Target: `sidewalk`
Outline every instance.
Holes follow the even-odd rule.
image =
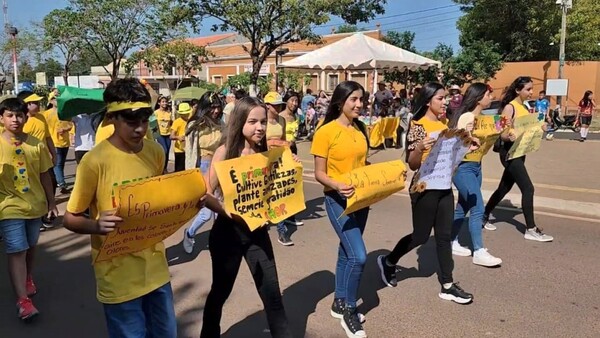
[[[600,154],[600,142],[592,142],[582,143],[565,140],[557,140],[550,142],[543,142],[540,150],[527,156],[526,164],[530,176],[535,186],[535,209],[558,213],[600,219],[600,182],[597,178],[600,174],[600,156],[591,156],[587,154]],[[482,192],[486,201],[496,189],[502,175],[503,169],[497,154],[490,151],[483,160],[483,179]],[[404,153],[402,149],[370,150],[370,159],[373,163],[400,159],[404,159]],[[300,157],[305,168],[305,177],[309,179],[313,178],[313,160],[310,154],[310,142],[302,142],[298,144]],[[521,195],[516,185],[500,204],[505,207],[520,208],[521,204]],[[405,189],[401,194],[408,194]]]

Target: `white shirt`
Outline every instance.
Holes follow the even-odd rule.
[[[75,151],[89,151],[94,147],[95,143],[95,132],[92,125],[92,117],[87,114],[80,114],[72,118],[72,121],[75,126],[75,135],[74,139]]]

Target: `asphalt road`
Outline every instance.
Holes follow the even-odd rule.
[[[523,216],[513,209],[497,211],[498,230],[494,232],[484,231],[484,243],[491,253],[504,259],[503,267],[491,269],[473,265],[470,258],[456,257],[454,276],[461,286],[476,295],[473,304],[464,306],[440,300],[437,296],[439,286],[436,275],[437,265],[433,240],[400,260],[399,287],[393,288],[383,287],[375,260],[377,256],[390,250],[400,238],[411,231],[410,205],[407,196],[399,193],[372,207],[364,238],[369,252],[360,292],[361,301],[360,310],[368,316],[365,328],[370,337],[600,337],[600,299],[598,295],[600,270],[597,258],[600,247],[600,220],[540,213],[536,214],[537,222],[556,239],[551,243],[540,243],[523,240]],[[42,313],[37,321],[26,326],[17,319],[5,260],[0,260],[0,338],[107,337],[102,308],[95,298],[95,284],[89,254],[89,237],[70,233],[59,226],[41,235],[35,278],[40,292],[33,300]],[[341,325],[328,314],[333,299],[334,273],[338,242],[324,210],[321,188],[309,175],[305,181],[306,210],[299,215],[306,225],[292,229],[295,246],[283,247],[276,242],[276,230],[269,231],[274,244],[280,282],[289,319],[296,337],[345,337]],[[209,223],[198,233],[196,250],[191,256],[184,253],[181,244],[183,229],[166,241],[167,253],[172,277],[180,337],[198,337],[202,323],[202,310],[211,282],[210,256],[206,246],[210,229]],[[269,337],[261,303],[246,266],[243,262],[234,290],[225,306],[222,324],[223,337]],[[462,231],[462,240],[468,244],[468,232]]]

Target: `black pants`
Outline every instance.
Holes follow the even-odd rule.
[[[81,161],[83,157],[88,151],[75,151],[75,156],[76,162],[78,165]]]
[[[292,337],[281,296],[272,246],[266,227],[250,232],[246,225],[237,224],[227,217],[218,216],[209,235],[209,250],[211,254],[213,277],[211,288],[204,307],[203,324],[200,337],[207,338],[220,337],[220,324],[223,306],[232,291],[239,269],[242,258],[246,260],[265,309],[271,335],[275,337]],[[248,337],[253,335],[248,331]],[[254,335],[259,335],[257,331]]]
[[[178,152],[174,153],[175,159],[175,172],[184,171],[185,169],[185,153],[176,153]]]
[[[525,166],[525,156],[506,161],[507,155],[507,149],[501,148],[499,153],[501,162],[505,169],[497,189],[490,198],[485,208],[485,216],[489,217],[490,214],[516,183],[520,190],[522,195],[522,207],[527,229],[535,228],[534,209],[533,205],[534,201],[534,188]]]
[[[451,241],[451,235],[454,211],[454,202],[452,190],[427,190],[421,193],[411,193],[412,213],[413,233],[402,238],[396,245],[392,252],[387,256],[387,260],[391,263],[396,264],[398,260],[413,249],[427,242],[433,227],[435,231],[434,236],[435,236],[437,256],[441,272],[439,278],[441,283],[452,283],[453,279],[452,275],[454,264],[452,256]]]

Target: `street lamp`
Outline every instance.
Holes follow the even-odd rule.
[[[279,73],[278,66],[281,61],[283,55],[287,54],[289,52],[289,48],[281,48],[277,50],[276,51],[276,57],[275,61],[276,71],[275,77],[276,87],[276,91],[278,90],[279,82]]]
[[[17,47],[16,43],[17,43],[16,37],[18,33],[18,29],[15,27],[7,27],[7,32],[11,37],[13,41],[13,61],[14,83],[14,90],[16,94],[18,91],[18,76],[17,55]]]

